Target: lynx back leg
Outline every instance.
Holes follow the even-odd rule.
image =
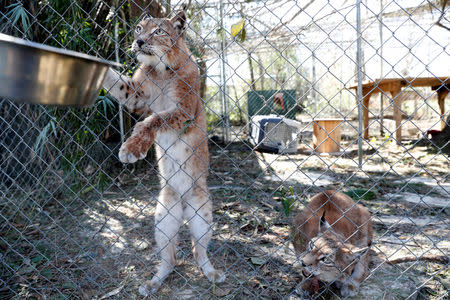
[[[161,191],[155,213],[155,237],[161,261],[157,268],[157,272],[151,280],[139,287],[140,294],[144,296],[157,292],[163,281],[172,271],[176,263],[176,248],[179,228],[181,224],[183,215],[183,211],[180,197],[169,187],[165,186]]]
[[[188,221],[192,240],[194,256],[199,266],[209,281],[218,283],[224,281],[226,277],[224,273],[215,269],[211,263],[207,253],[207,247],[212,237],[212,204],[209,198],[208,192],[206,187],[203,189],[197,186],[195,186],[192,190],[188,192],[185,198],[186,206],[184,213],[186,220]]]

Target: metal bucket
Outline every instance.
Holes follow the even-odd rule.
[[[79,106],[79,107],[92,105],[96,100],[106,73],[110,65],[120,66],[121,65],[84,54],[31,42],[0,33],[0,97],[10,97],[16,100],[27,102],[43,104]]]

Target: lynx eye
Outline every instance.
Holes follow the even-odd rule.
[[[135,32],[139,34],[140,33],[143,31],[143,27],[141,25],[137,25],[135,29]]]
[[[329,258],[327,255],[322,255],[319,257],[319,261],[327,265],[333,265],[333,263]]]
[[[153,33],[156,35],[164,35],[165,33],[165,31],[160,28],[156,29],[155,29]]]

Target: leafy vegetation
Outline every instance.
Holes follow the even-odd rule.
[[[170,6],[163,6],[161,2],[155,1],[149,6],[142,1],[106,1],[79,0],[16,1],[1,1],[0,14],[1,23],[0,28],[1,32],[56,47],[80,52],[112,60],[119,60],[128,74],[132,74],[132,68],[136,66],[127,50],[133,39],[133,27],[145,11],[141,8],[146,6],[151,16],[160,17],[170,13]],[[112,154],[121,141],[119,109],[119,105],[102,91],[93,107],[80,109],[63,107],[39,107],[37,114],[33,108],[27,116],[33,126],[32,133],[24,143],[33,146],[29,151],[40,171],[38,175],[44,180],[50,170],[63,170],[66,175],[64,179],[79,187],[82,191],[86,191],[86,185],[102,190],[111,178],[107,174],[105,160],[114,158]],[[137,120],[125,111],[123,124],[125,135]],[[23,126],[20,120],[9,117],[10,127]],[[202,50],[192,48],[193,52],[201,64]],[[10,105],[8,113],[15,109],[22,114],[27,114],[18,106]],[[12,166],[12,171],[19,169]]]
[[[293,210],[296,199],[292,186],[289,186],[287,190],[284,186],[282,186],[274,193],[275,197],[280,200],[280,201],[282,205],[282,209],[286,217],[290,217],[289,216],[292,211]]]
[[[344,193],[351,197],[354,200],[361,200],[359,199],[367,200],[371,200],[376,199],[376,192],[372,191],[373,190],[361,189],[351,189],[353,190],[345,191]]]

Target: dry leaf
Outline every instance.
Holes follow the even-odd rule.
[[[223,297],[229,294],[230,294],[231,290],[232,289],[226,288],[222,288],[216,287],[214,293],[214,295],[219,297]]]
[[[261,257],[251,257],[250,259],[253,264],[256,265],[264,265],[262,264],[266,263],[266,259]]]

